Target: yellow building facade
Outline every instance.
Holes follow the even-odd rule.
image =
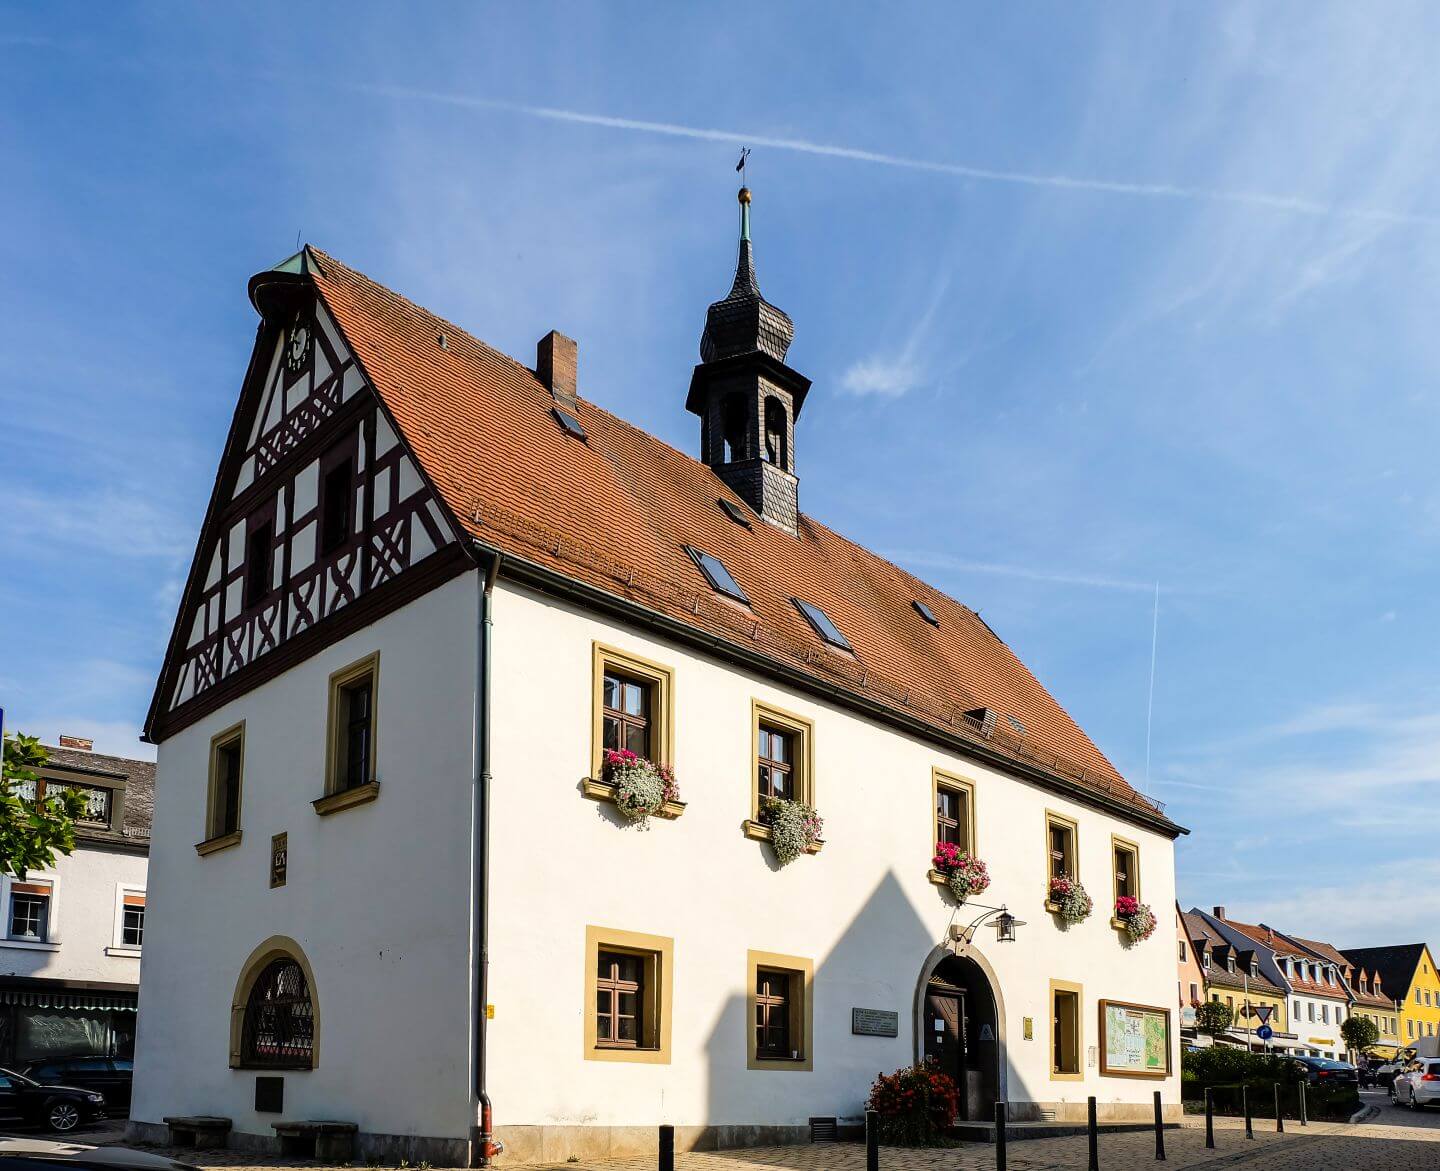
[[[1407,988],[1400,1017],[1404,1043],[1412,1043],[1423,1037],[1433,1037],[1440,1033],[1440,973],[1437,973],[1436,964],[1428,946],[1421,945],[1419,956]]]

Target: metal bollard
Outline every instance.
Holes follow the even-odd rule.
[[[659,1171],[675,1171],[674,1142],[674,1125],[664,1124],[659,1126],[658,1165]]]
[[[1205,1087],[1205,1146],[1209,1149],[1215,1148],[1213,1117],[1213,1087]]]
[[[879,1171],[878,1113],[873,1110],[867,1110],[865,1117],[866,1165],[866,1171]]]
[[[1283,1110],[1281,1092],[1281,1084],[1277,1082],[1274,1086],[1275,1111],[1276,1129],[1277,1133],[1283,1133],[1284,1129],[1283,1120]]]
[[[1088,1171],[1099,1171],[1098,1148],[1097,1097],[1091,1096],[1087,1100],[1087,1109],[1088,1121],[1087,1125],[1088,1137]]]
[[[1153,1092],[1155,1139],[1155,1161],[1166,1161],[1166,1157],[1164,1141],[1163,1118],[1161,1092],[1157,1090]]]
[[[1245,1136],[1249,1139],[1254,1139],[1252,1116],[1250,1104],[1248,1096],[1248,1086],[1241,1085],[1242,1108],[1244,1117]]]
[[[1306,1085],[1306,1081],[1302,1079],[1298,1082],[1299,1090],[1299,1124],[1303,1127],[1308,1125]]]
[[[997,1101],[994,1109],[996,1134],[995,1139],[997,1171],[1006,1171],[1007,1161],[1006,1139],[1007,1119],[1007,1105],[1002,1101]]]

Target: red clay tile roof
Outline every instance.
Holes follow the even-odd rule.
[[[1242,934],[1269,947],[1281,957],[1288,955],[1309,959],[1304,953],[1329,962],[1329,957],[1318,950],[1329,945],[1308,943],[1272,930],[1262,925],[1250,925],[1227,918],[1222,921]],[[1294,989],[1310,995],[1344,1000],[1348,999],[1343,983],[1332,986],[1320,981],[1302,978],[1298,966],[1295,975],[1286,977]],[[1341,955],[1337,961],[1342,970],[1348,961]]]
[[[565,434],[551,416],[552,396],[533,371],[323,253],[313,250],[319,262],[315,285],[424,471],[464,530],[485,545],[633,602],[946,732],[975,741],[1131,808],[1140,818],[1179,833],[1158,805],[1137,793],[1060,706],[974,612],[804,515],[797,539],[757,519],[749,531],[727,518],[716,502],[723,496],[746,508],[708,466],[582,399],[577,410],[589,442]],[[682,547],[686,542],[719,557],[751,598],[751,610],[713,594]],[[791,602],[792,594],[821,606],[854,647],[854,657],[824,647]],[[964,712],[991,707],[1003,717],[986,737]],[[918,598],[939,617],[939,628],[927,624],[910,605]],[[1022,722],[1023,736],[1009,728],[1006,713]]]

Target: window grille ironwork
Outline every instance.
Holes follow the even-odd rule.
[[[314,1020],[311,996],[303,970],[294,959],[281,958],[270,962],[255,981],[248,996],[242,1024],[241,1056],[244,1066],[312,1069]]]

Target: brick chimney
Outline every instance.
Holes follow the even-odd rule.
[[[93,751],[93,739],[64,735],[60,735],[59,740],[59,746],[63,748],[82,751]]]
[[[1226,909],[1223,905],[1217,905],[1212,908],[1213,917],[1219,920],[1224,920],[1226,917],[1225,913]]]
[[[559,406],[572,412],[576,409],[577,389],[578,348],[575,341],[553,329],[537,343],[536,375],[546,386]]]

